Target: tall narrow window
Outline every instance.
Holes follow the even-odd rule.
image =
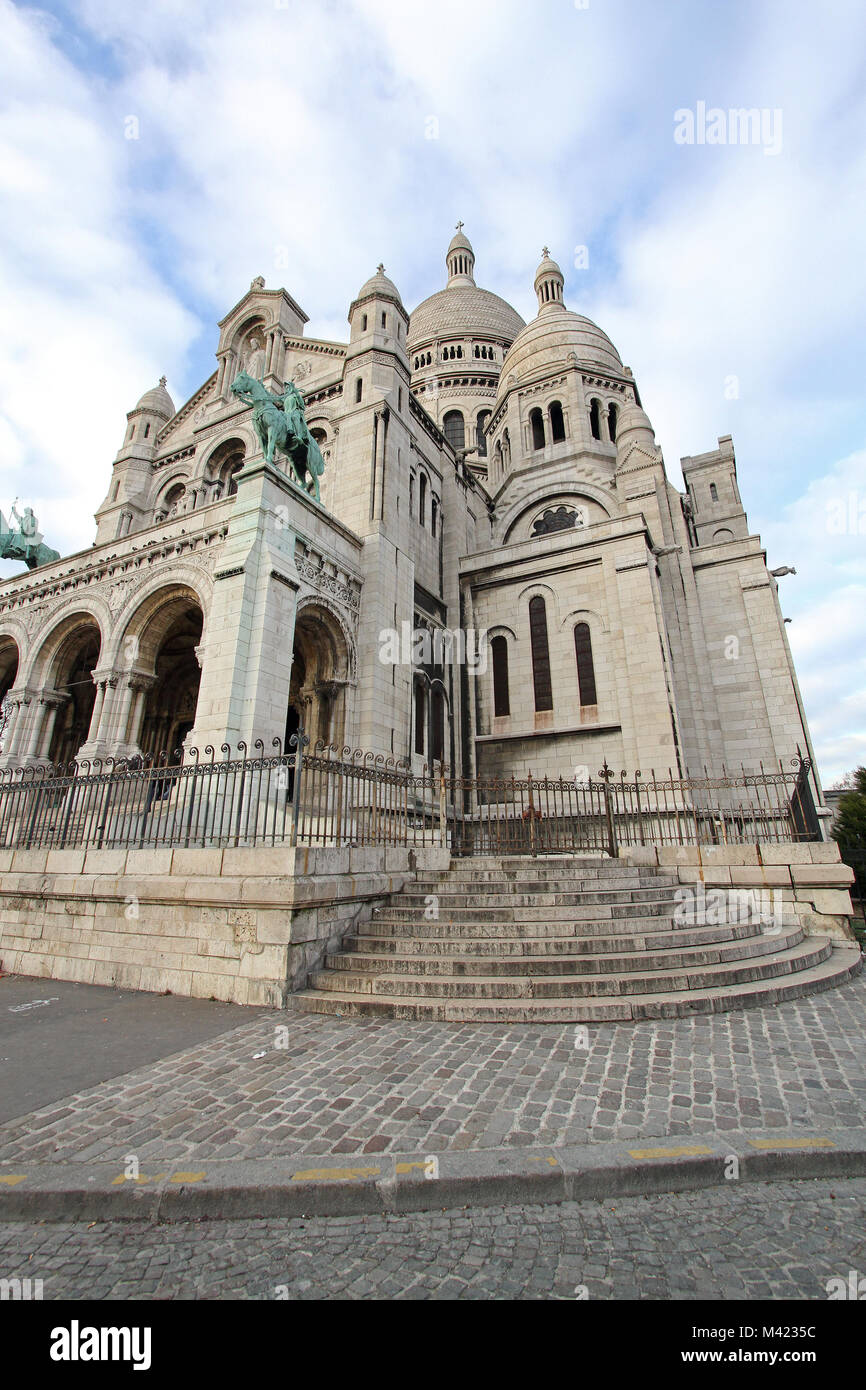
[[[436,497],[431,497],[431,534],[435,537],[437,533],[437,522],[439,510],[439,505]]]
[[[365,313],[362,317],[362,331],[365,332],[367,331],[368,318]]]
[[[381,324],[383,329],[385,329],[387,321],[385,312],[383,312],[381,316]]]
[[[485,436],[485,428],[490,418],[491,412],[487,410],[482,410],[477,414],[476,429],[476,443],[479,455],[483,457],[487,455],[487,442]]]
[[[414,515],[414,486],[415,480],[413,475],[410,475],[409,484],[409,513],[410,517]]]
[[[444,752],[444,699],[442,690],[438,686],[433,689],[431,696],[431,761],[442,761]]]
[[[416,754],[423,755],[425,750],[425,728],[426,706],[424,687],[420,683],[416,683],[415,690],[415,716],[414,749]]]
[[[575,626],[574,633],[580,703],[581,707],[597,704],[597,698],[590,630],[588,624],[580,623]]]
[[[491,642],[491,647],[493,674],[494,717],[508,716],[510,712],[510,704],[508,674],[508,654],[507,639],[503,636],[495,636]]]
[[[532,446],[533,450],[539,450],[545,448],[545,438],[543,416],[541,410],[537,408],[530,413],[530,423],[532,439]]]
[[[419,522],[422,527],[426,524],[427,479],[425,474],[421,474],[419,486]]]
[[[443,421],[443,431],[448,442],[454,450],[462,450],[465,446],[465,426],[463,414],[457,410],[446,412]]]
[[[551,435],[551,439],[553,443],[565,441],[565,430],[562,406],[560,402],[555,401],[550,404],[549,412]]]
[[[615,403],[610,403],[608,411],[608,431],[611,442],[616,442],[617,426],[617,407]]]
[[[362,399],[363,382],[361,378],[356,379],[355,396],[355,402],[360,403]]]
[[[590,424],[592,437],[597,440],[601,439],[600,418],[600,403],[597,399],[593,399],[591,403],[590,412]]]
[[[530,600],[529,607],[530,633],[535,707],[537,712],[552,710],[553,704],[545,601],[541,596],[535,596]]]
[[[718,501],[718,494],[717,487],[715,483],[710,483],[710,491],[711,499],[714,503]]]

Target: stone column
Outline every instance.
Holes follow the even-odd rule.
[[[44,691],[40,698],[40,704],[47,708],[47,714],[43,712],[41,721],[42,727],[40,737],[37,744],[35,756],[40,759],[47,760],[56,723],[58,711],[66,704],[71,697],[66,691]]]

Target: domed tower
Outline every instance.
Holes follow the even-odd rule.
[[[107,496],[96,515],[97,527],[97,544],[124,536],[137,529],[145,515],[153,462],[160,432],[176,413],[174,404],[166,388],[166,377],[162,376],[158,385],[145,392],[136,405],[128,414],[125,436],[114,462],[111,482]]]
[[[408,345],[412,392],[440,427],[455,450],[469,450],[466,463],[480,472],[487,472],[487,431],[502,363],[507,349],[524,326],[522,318],[504,299],[477,286],[474,278],[475,254],[460,222],[446,252],[447,282],[445,288],[422,302],[411,314]]]
[[[344,398],[347,408],[367,403],[370,399],[387,394],[393,387],[393,367],[385,364],[382,353],[395,354],[406,371],[406,343],[409,320],[398,289],[384,271],[381,262],[374,275],[361,287],[349,310],[350,338],[344,370],[345,389]]]
[[[592,320],[567,308],[564,301],[564,275],[546,246],[533,281],[539,305],[536,317],[517,334],[504,359],[498,385],[491,432],[488,485],[494,495],[500,492],[512,474],[536,467],[553,477],[552,465],[565,465],[572,478],[581,477],[600,489],[611,489],[616,466],[618,421],[624,406],[634,404],[636,393],[633,378],[609,337]]]

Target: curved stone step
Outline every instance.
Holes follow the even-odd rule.
[[[347,991],[304,990],[296,996],[303,1010],[330,1015],[459,1022],[524,1023],[600,1023],[683,1017],[779,1003],[832,988],[852,978],[862,968],[862,957],[857,946],[841,946],[828,941],[829,952],[818,964],[768,980],[764,979],[685,992],[636,994],[620,999],[574,999],[460,1000],[393,995],[389,997],[353,994]]]
[[[358,927],[359,933],[364,934],[437,939],[458,936],[495,940],[510,937],[538,936],[571,939],[607,935],[641,935],[688,930],[714,929],[719,926],[731,929],[738,926],[748,926],[761,930],[761,922],[710,923],[706,926],[677,922],[672,917],[648,916],[582,919],[571,917],[561,919],[472,921],[434,920],[395,920],[378,915]],[[785,920],[780,925],[795,925],[794,921]]]
[[[511,922],[566,921],[663,916],[673,916],[681,904],[673,898],[651,902],[621,903],[563,904],[535,907],[531,905],[521,906],[488,906],[443,907],[438,916],[454,923],[475,921],[503,924]],[[401,904],[385,907],[375,912],[376,919],[385,921],[410,920],[429,921],[429,905]]]
[[[530,955],[547,956],[641,952],[711,946],[717,943],[737,942],[762,936],[761,927],[756,922],[719,926],[655,931],[637,935],[630,932],[576,935],[572,932],[556,935],[519,934],[472,936],[458,934],[462,928],[446,935],[378,933],[359,927],[356,933],[343,939],[343,951],[391,955],[439,956],[456,955],[485,957]],[[534,934],[539,930],[536,923],[530,929]],[[782,930],[797,930],[795,925]]]
[[[655,904],[661,902],[678,904],[684,900],[671,891],[671,886],[612,888],[602,890],[578,891],[572,888],[558,891],[545,884],[534,890],[518,891],[500,891],[499,887],[483,894],[484,909],[557,906]],[[447,887],[428,893],[418,892],[413,887],[393,896],[391,903],[394,907],[424,908],[432,896],[448,909],[478,908],[479,904],[479,891],[462,891]]]
[[[619,951],[600,954],[535,955],[522,952],[510,955],[500,951],[493,955],[449,954],[445,955],[368,953],[354,948],[326,956],[325,969],[335,971],[444,976],[485,976],[601,974],[647,970],[677,971],[726,962],[750,960],[796,946],[804,939],[801,928],[790,928],[778,936],[759,935],[750,939],[727,941],[713,946],[693,945],[670,951],[638,950],[630,954]]]
[[[309,984],[316,990],[336,990],[380,996],[460,998],[476,999],[619,998],[633,994],[683,993],[768,979],[818,965],[832,952],[830,940],[810,938],[795,946],[749,961],[743,960],[700,966],[683,964],[669,971],[652,968],[654,963],[646,960],[643,971],[601,974],[585,971],[582,964],[579,973],[537,976],[532,974],[463,976],[322,970],[314,973]]]

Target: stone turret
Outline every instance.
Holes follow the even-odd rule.
[[[115,459],[108,494],[96,515],[97,527],[97,544],[122,537],[131,531],[145,514],[153,461],[156,455],[158,435],[175,414],[175,406],[166,388],[166,377],[162,376],[157,385],[144,393],[134,408],[128,412],[126,434]]]

